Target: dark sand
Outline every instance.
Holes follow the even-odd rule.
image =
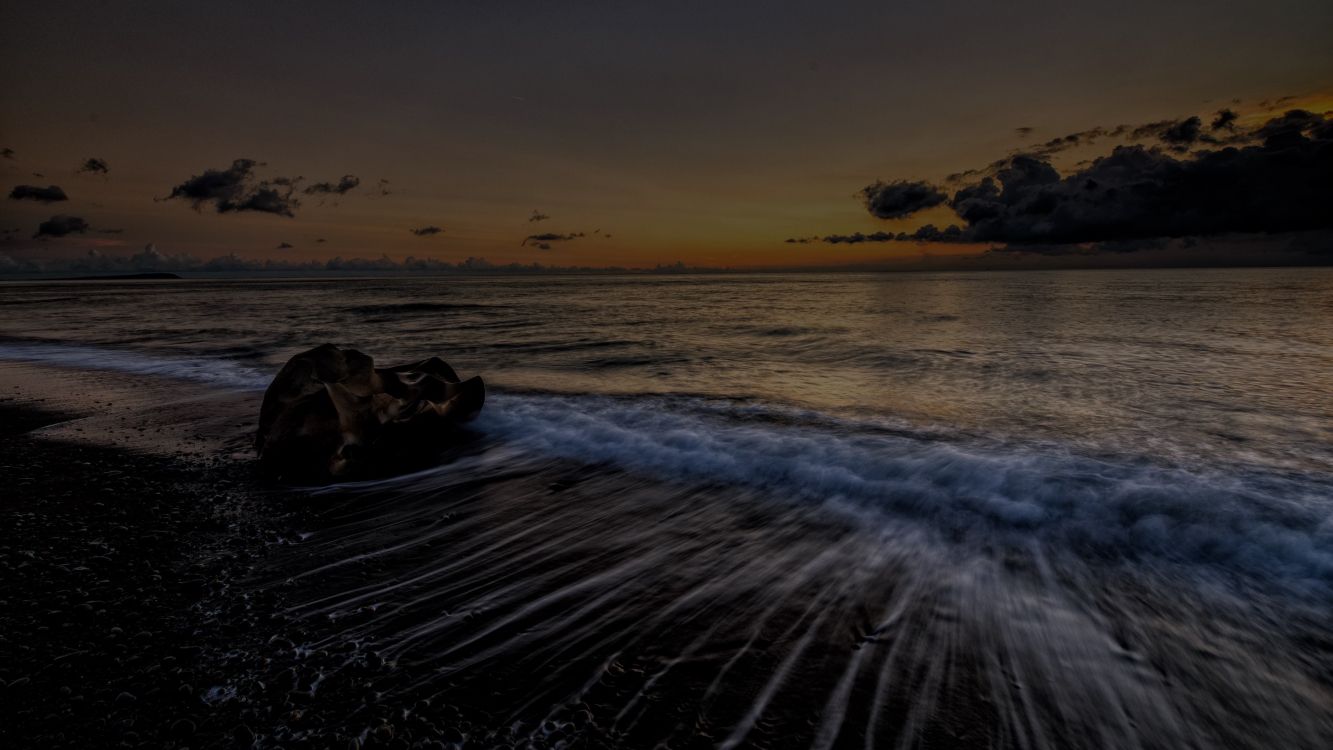
[[[840,556],[812,525],[774,525],[759,515],[717,511],[709,497],[638,487],[631,503],[604,502],[625,494],[622,479],[568,465],[500,472],[486,481],[443,482],[424,493],[351,489],[315,496],[262,483],[248,447],[259,395],[201,391],[197,385],[0,362],[0,470],[11,488],[0,510],[0,569],[7,584],[0,612],[0,675],[11,719],[0,724],[0,745],[16,747],[652,747],[668,737],[675,747],[712,747],[726,740],[738,721],[748,728],[747,746],[809,747],[847,656],[859,650],[876,615],[849,601],[837,606],[818,577],[795,576],[771,604],[759,599],[772,572],[755,545],[788,562],[809,558],[834,566]],[[984,738],[994,717],[977,685],[959,683],[950,715],[915,731],[946,745]],[[878,695],[871,684],[845,685],[851,715],[863,721],[878,699],[887,724],[909,726],[910,699]],[[642,521],[653,531],[666,520],[686,535],[677,549],[655,549],[625,533]],[[779,674],[789,671],[797,693],[760,715]],[[495,603],[478,610],[453,609],[480,590]],[[550,640],[542,632],[555,623],[574,624],[572,635]],[[731,559],[709,557],[730,539],[743,541]],[[720,646],[698,651],[707,634],[720,635]],[[736,600],[719,605],[718,593],[735,589]],[[859,746],[864,739],[852,734],[838,744]]]
[[[1272,608],[1257,591],[1252,606],[1276,624],[1265,641],[1246,628],[1254,613],[1215,608],[1200,595],[1163,594],[1148,581],[1112,567],[1095,573],[1097,597],[1084,606],[1040,585],[1032,562],[1014,555],[1000,571],[932,550],[813,509],[744,497],[744,489],[652,482],[611,469],[521,457],[484,439],[458,450],[442,470],[400,481],[301,492],[267,485],[257,478],[250,443],[260,397],[135,376],[0,363],[0,577],[0,683],[4,708],[0,747],[221,747],[288,748],[591,747],[1326,747],[1332,732],[1327,624],[1317,608]],[[1053,575],[1088,576],[1077,567]]]
[[[277,593],[254,593],[241,584],[273,548],[292,541],[290,528],[311,521],[298,496],[258,483],[245,448],[253,422],[254,397],[225,395],[201,400],[190,390],[136,378],[0,364],[0,473],[6,484],[0,522],[0,688],[7,718],[0,723],[0,747],[442,747],[469,727],[450,707],[405,706],[376,702],[374,684],[388,668],[374,654],[347,647],[336,654],[298,652],[292,638],[300,638]],[[314,698],[311,688],[321,673],[334,670]]]

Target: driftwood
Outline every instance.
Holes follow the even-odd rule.
[[[458,425],[476,416],[485,401],[485,386],[479,375],[462,382],[451,367],[439,358],[388,368],[376,368],[370,355],[326,344],[292,357],[270,384],[263,399],[255,445],[265,470],[282,479],[307,479],[383,473],[436,454],[459,438]]]

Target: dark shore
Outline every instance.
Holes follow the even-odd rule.
[[[139,376],[0,361],[0,700],[0,747],[351,748],[1068,747],[1328,747],[1332,649],[1323,606],[1250,590],[1242,601],[1171,585],[1170,571],[1084,565],[1044,569],[1046,560],[1009,549],[1000,566],[979,564],[966,548],[928,544],[808,503],[790,503],[730,485],[672,482],[518,451],[484,436],[448,455],[441,469],[402,479],[323,488],[287,489],[259,479],[251,446],[260,395]]]
[[[319,634],[283,614],[283,596],[273,591],[256,592],[244,584],[274,549],[295,541],[291,528],[317,522],[299,495],[261,484],[239,450],[245,435],[239,420],[224,440],[204,446],[177,431],[160,415],[121,426],[79,422],[106,408],[110,402],[69,411],[89,395],[37,385],[62,381],[61,372],[5,365],[6,392],[0,398],[0,472],[6,486],[0,508],[0,691],[8,718],[0,724],[0,746],[18,748],[183,747],[438,748],[472,733],[470,725],[451,706],[406,706],[378,700],[377,682],[393,671],[374,651],[351,644],[331,651],[298,649]],[[147,450],[149,444],[176,449]]]
[[[858,554],[854,545],[837,553],[838,527],[771,522],[761,514],[720,510],[713,497],[646,485],[556,462],[535,470],[502,466],[490,479],[445,479],[425,489],[344,489],[328,494],[283,489],[260,481],[248,445],[258,404],[256,394],[200,395],[199,389],[128,376],[0,363],[0,470],[11,488],[0,508],[0,572],[5,582],[0,618],[0,684],[12,719],[0,724],[0,745],[11,747],[428,748],[585,747],[715,747],[741,722],[750,732],[744,746],[809,747],[844,660],[872,639],[873,615],[855,601],[837,602],[817,576],[796,575],[767,603],[766,580],[809,568],[804,559],[833,569]],[[956,687],[959,704],[915,731],[944,745],[985,739],[994,716],[976,683]],[[848,725],[882,714],[886,726],[910,726],[911,693],[881,696],[860,681],[848,686]],[[653,533],[663,522],[679,526],[680,543],[669,549],[636,541],[636,523]],[[757,713],[788,668],[794,693]],[[716,633],[720,644],[700,652],[701,639]],[[838,745],[859,746],[864,737],[850,732]],[[879,592],[897,585],[887,576],[871,587]]]

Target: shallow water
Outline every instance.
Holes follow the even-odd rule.
[[[483,373],[493,390],[470,447],[451,464],[407,478],[319,490],[327,520],[252,585],[287,588],[301,602],[291,614],[324,623],[323,640],[372,641],[407,669],[393,691],[507,708],[495,719],[533,726],[570,701],[589,705],[598,735],[611,744],[775,744],[818,747],[979,743],[1021,747],[1326,746],[1333,737],[1333,339],[1333,270],[1289,269],[958,274],[187,281],[164,283],[45,283],[0,286],[0,357],[191,379],[214,388],[259,389],[288,355],[324,340],[364,349],[383,363],[441,354],[463,374]]]

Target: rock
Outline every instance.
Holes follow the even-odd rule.
[[[279,478],[306,479],[382,473],[426,459],[459,439],[458,425],[477,415],[485,400],[485,385],[479,376],[462,382],[451,367],[438,358],[390,368],[376,368],[370,355],[326,344],[290,358],[266,390],[260,413],[255,445],[265,470]]]

